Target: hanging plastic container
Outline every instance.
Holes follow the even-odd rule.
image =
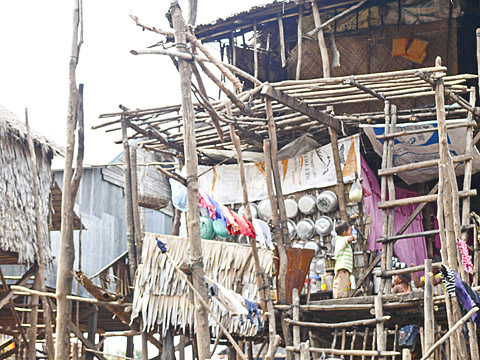
[[[316,211],[317,211],[316,205],[316,201],[314,196],[310,194],[306,194],[299,199],[298,204],[298,208],[301,213],[308,215],[312,214]]]
[[[220,219],[216,219],[218,220],[213,221],[213,229],[215,233],[219,238],[224,239],[230,238],[232,235],[228,233],[227,229],[224,226],[221,220]]]
[[[350,201],[355,202],[359,202],[362,200],[363,196],[363,189],[361,184],[359,180],[357,179],[352,185],[349,191],[349,197]]]

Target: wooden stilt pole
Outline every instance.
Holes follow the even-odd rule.
[[[270,290],[264,269],[261,267],[257,249],[257,244],[256,239],[250,238],[249,240],[255,267],[258,291],[263,304],[262,308],[269,314],[269,335],[270,343],[273,344],[276,334],[274,309],[270,294]],[[243,199],[243,205],[245,209],[245,214],[248,220],[252,222],[252,215],[250,210],[244,166],[239,136],[236,135],[234,126],[230,124],[230,136],[235,147],[237,155],[237,160],[239,167],[240,179],[242,187]],[[228,114],[231,110],[230,106],[227,106],[227,112]]]
[[[432,263],[432,259],[425,259],[425,280],[424,303],[424,334],[425,338],[424,343],[425,349],[429,349],[433,345],[434,341],[435,329],[434,320],[433,297],[433,282]]]
[[[384,329],[384,323],[379,321],[376,325],[377,343],[377,350],[380,351],[386,351],[386,341]],[[375,317],[378,318],[382,318],[383,316],[383,312],[382,295],[380,292],[375,298]],[[387,359],[384,357],[380,357],[380,359]]]
[[[257,23],[257,19],[254,19],[253,26],[254,37],[253,38],[253,42],[254,62],[254,78],[258,79],[258,49],[257,38],[258,34]]]
[[[69,66],[69,100],[66,133],[67,140],[63,181],[63,189],[61,209],[62,218],[61,227],[61,235],[57,269],[56,293],[57,297],[56,347],[55,360],[64,360],[69,358],[70,350],[70,338],[71,304],[66,297],[71,292],[73,279],[72,275],[74,256],[73,227],[73,210],[76,194],[79,187],[83,169],[82,165],[83,157],[83,129],[79,128],[78,137],[79,142],[75,175],[72,170],[75,145],[75,131],[77,123],[82,117],[82,113],[79,108],[80,97],[76,82],[76,68],[79,58],[80,47],[83,42],[81,11],[81,2],[78,0],[74,1],[72,48]]]
[[[303,55],[302,53],[303,49],[302,50],[303,36],[303,5],[299,4],[298,24],[297,27],[297,57],[296,76],[296,80],[300,80],[301,76],[302,59]]]
[[[187,206],[187,230],[190,243],[190,258],[192,273],[193,287],[195,290],[195,326],[197,341],[199,359],[203,360],[209,358],[210,354],[210,330],[208,324],[208,315],[206,310],[202,303],[206,297],[205,281],[203,267],[198,206],[198,161],[196,153],[196,142],[194,130],[195,117],[191,95],[191,69],[188,63],[184,60],[179,59],[179,68],[181,80],[182,103],[184,126],[184,147],[187,183],[187,191],[188,195]],[[186,52],[186,26],[177,1],[172,0],[170,4],[170,12],[175,32],[175,40],[178,52]]]
[[[292,314],[293,321],[297,321],[297,323],[300,319],[300,312],[299,310],[300,300],[298,292],[298,289],[294,288],[292,291],[292,303],[293,307]],[[300,344],[300,327],[298,326],[293,326],[293,345],[296,349]],[[295,353],[295,360],[300,360],[300,357],[298,353]]]

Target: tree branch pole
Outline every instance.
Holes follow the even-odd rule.
[[[260,298],[263,299],[263,311],[268,313],[269,325],[269,340],[270,344],[273,344],[276,334],[276,322],[273,304],[270,294],[270,288],[268,284],[268,280],[266,276],[265,271],[261,266],[258,254],[256,239],[250,238],[249,240],[255,267],[257,286]],[[230,124],[230,135],[236,150],[243,196],[243,205],[245,210],[245,214],[248,220],[252,222],[252,216],[249,204],[247,188],[245,177],[245,173],[243,160],[240,141],[239,137],[236,135],[234,126]],[[231,108],[227,104],[227,113],[231,112]]]
[[[336,132],[329,126],[330,141],[331,139],[333,157],[337,180],[337,193],[339,201],[339,210],[342,221],[348,221],[348,216],[346,210],[345,188],[338,149],[338,137]],[[330,78],[330,63],[327,46],[326,45],[323,30],[320,29],[317,34],[322,62],[323,78]],[[318,5],[316,1],[312,1],[312,11],[315,25],[317,28],[322,25]],[[326,111],[333,112],[333,106],[328,106]]]
[[[191,95],[191,69],[189,64],[185,60],[179,59],[179,68],[181,80],[181,87],[182,103],[184,126],[184,147],[188,197],[187,204],[187,229],[190,246],[190,259],[195,297],[195,329],[196,333],[199,359],[204,360],[210,358],[210,330],[208,324],[208,314],[202,303],[206,297],[205,280],[204,276],[201,241],[200,234],[200,223],[198,207],[198,161],[196,153],[196,142],[194,130],[195,117]],[[173,0],[170,4],[170,12],[175,32],[175,40],[178,52],[187,52],[186,43],[187,29],[179,6],[177,1]]]
[[[303,39],[303,5],[299,4],[298,22],[297,29],[297,55],[296,76],[295,80],[300,80],[301,76],[302,59],[303,55],[302,51],[303,51],[302,47]]]
[[[450,328],[448,332],[430,348],[426,351],[425,355],[419,360],[426,360],[433,354],[434,350],[444,343],[448,338],[454,334],[456,330],[460,327],[472,316],[480,309],[478,307],[474,307],[464,316],[451,328]]]
[[[63,191],[61,207],[62,222],[61,223],[61,236],[58,260],[56,288],[57,300],[57,322],[56,326],[57,340],[57,346],[55,356],[55,360],[64,360],[69,358],[70,350],[70,336],[71,304],[67,299],[67,294],[71,291],[73,278],[72,274],[74,255],[73,228],[73,211],[75,196],[72,169],[75,144],[75,130],[77,121],[79,96],[76,81],[76,68],[78,61],[80,49],[82,42],[82,34],[78,32],[82,29],[82,24],[80,0],[74,1],[73,18],[72,50],[69,65],[69,91],[68,110],[66,132],[67,143],[66,144],[65,163],[63,181]],[[78,183],[82,175],[80,173],[80,177],[76,177]]]
[[[124,115],[123,114],[121,119],[122,133],[122,137],[124,161],[123,168],[124,181],[125,205],[126,233],[129,273],[129,277],[131,284],[134,284],[135,278],[135,274],[137,267],[134,221],[133,210],[132,185],[132,181],[130,161],[130,146],[128,141],[127,128]]]
[[[27,132],[27,139],[31,161],[32,169],[33,184],[34,206],[36,222],[36,233],[38,252],[38,270],[34,280],[38,285],[37,289],[44,292],[46,290],[45,283],[45,259],[44,244],[41,232],[41,227],[39,189],[38,171],[37,166],[37,161],[34,144],[32,138],[28,121],[28,112],[25,108],[25,121]],[[45,330],[47,345],[47,358],[50,360],[54,358],[54,348],[52,322],[50,305],[48,301],[44,296],[41,300],[44,310],[44,315]],[[34,345],[29,347],[29,353],[27,357],[29,359],[35,359],[36,355],[36,350],[35,346],[37,335],[36,323],[35,325],[31,322],[31,329],[33,329],[29,342],[29,343]],[[32,318],[37,318],[38,306],[33,306],[31,314]],[[35,301],[31,300],[34,305],[38,304],[38,296]]]

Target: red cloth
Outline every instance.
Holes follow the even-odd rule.
[[[236,221],[239,225],[240,227],[239,234],[241,234],[247,237],[252,238],[256,238],[256,234],[252,223],[248,221],[245,217],[238,214],[232,212],[233,216],[234,216]]]
[[[203,190],[199,189],[199,204],[202,208],[206,208],[208,210],[209,216],[213,219],[211,220],[216,220],[216,210],[215,206],[211,203],[209,198],[208,197],[208,196]]]
[[[457,239],[457,243],[461,252],[462,262],[463,267],[466,272],[472,274],[473,272],[473,266],[472,262],[467,245],[464,240],[460,239]]]
[[[240,233],[240,226],[237,222],[233,212],[230,209],[223,205],[219,204],[220,208],[224,214],[227,220],[227,230],[231,235],[235,235]]]

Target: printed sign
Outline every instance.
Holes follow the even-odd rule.
[[[299,156],[278,162],[282,184],[282,190],[285,195],[305,190],[328,187],[336,184],[337,180],[333,157],[331,143]],[[243,198],[240,180],[238,165],[228,165],[216,166],[199,178],[200,187],[216,200],[224,204],[243,203]],[[360,176],[361,167],[359,147],[359,134],[338,140],[339,151],[344,181],[354,180],[356,171]],[[257,201],[267,198],[265,166],[264,162],[244,164],[248,195],[250,201]],[[209,167],[199,165],[199,173],[204,172]]]

